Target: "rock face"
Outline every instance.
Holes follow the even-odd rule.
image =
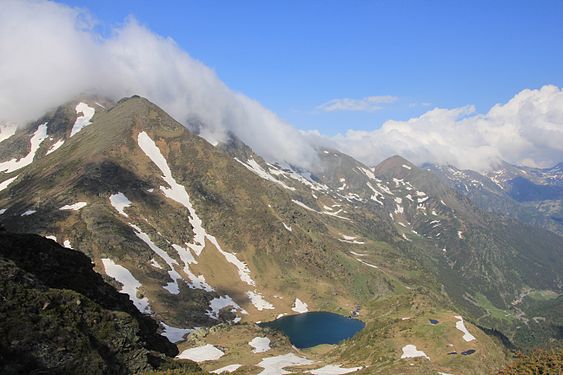
[[[157,332],[157,323],[149,317],[142,315],[125,295],[119,293],[96,273],[89,258],[82,253],[62,247],[55,242],[37,235],[0,232],[0,354],[0,372],[4,374],[29,373],[100,373],[123,374],[152,370],[167,361],[167,356],[175,356],[178,352],[177,348]]]

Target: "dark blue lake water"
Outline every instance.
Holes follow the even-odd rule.
[[[301,314],[282,317],[271,322],[259,323],[260,326],[267,327],[279,330],[285,333],[289,338],[292,344],[298,348],[307,348],[322,344],[336,344],[345,339],[352,337],[359,331],[364,328],[365,324],[361,321],[356,319],[352,319],[336,314],[328,312],[310,312]]]

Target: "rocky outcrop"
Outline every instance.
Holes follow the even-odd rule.
[[[52,241],[37,235],[0,232],[0,374],[37,373],[127,374],[148,371],[161,367],[171,367],[171,358],[178,353],[176,346],[157,333],[157,324],[151,317],[143,315],[137,310],[127,296],[118,292],[93,270],[93,265],[88,257],[80,252],[65,248]],[[198,369],[194,364],[186,365]]]

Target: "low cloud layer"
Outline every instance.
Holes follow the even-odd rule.
[[[0,119],[23,124],[39,117],[46,111],[83,93],[92,93],[117,99],[135,94],[146,97],[162,107],[179,121],[187,125],[196,121],[202,124],[201,135],[212,141],[225,141],[230,133],[234,134],[267,159],[285,161],[305,168],[315,161],[315,147],[321,145],[334,147],[372,166],[390,155],[399,154],[417,163],[430,162],[452,164],[462,168],[487,169],[502,159],[512,163],[536,166],[548,166],[563,160],[563,91],[557,87],[547,86],[537,90],[524,90],[505,104],[495,106],[486,114],[480,115],[470,106],[452,109],[434,109],[409,121],[388,121],[375,131],[349,131],[331,138],[320,133],[301,133],[253,100],[228,88],[210,68],[192,58],[171,39],[158,36],[131,19],[105,39],[93,31],[90,14],[59,4],[42,1],[18,1],[4,0],[0,17]],[[391,96],[357,99],[334,99],[318,108],[325,111],[370,111],[397,99]]]
[[[230,90],[211,69],[191,57],[177,46],[173,40],[159,36],[130,19],[121,28],[115,29],[109,38],[102,38],[93,31],[90,14],[76,9],[46,1],[6,1],[2,2],[0,19],[0,119],[21,124],[34,120],[50,109],[86,92],[106,96],[115,99],[136,94],[146,97],[162,107],[175,118],[186,125],[191,122],[205,124],[200,134],[211,141],[225,141],[230,133],[237,135],[258,153],[269,159],[277,158],[291,163],[306,165],[315,158],[315,152],[297,130],[248,97]]]
[[[308,134],[316,142],[334,147],[368,164],[373,165],[392,155],[398,154],[418,164],[429,162],[441,164],[451,164],[461,168],[473,169],[482,171],[493,167],[503,160],[516,164],[537,167],[547,167],[563,160],[563,90],[554,86],[546,86],[536,90],[523,90],[505,104],[497,104],[485,114],[476,114],[473,106],[450,109],[436,108],[408,121],[386,121],[380,129],[372,131],[351,131],[332,137],[325,137],[318,133]]]
[[[317,109],[327,112],[344,111],[350,111],[373,112],[382,109],[384,104],[389,104],[395,102],[398,98],[394,96],[371,96],[360,99],[343,98],[337,99],[333,99],[317,107]]]

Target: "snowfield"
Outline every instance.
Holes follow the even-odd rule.
[[[46,153],[46,155],[48,155],[55,151],[63,145],[65,141],[62,139],[59,140],[53,144]]]
[[[251,302],[256,308],[257,310],[261,311],[267,309],[275,309],[275,307],[270,303],[263,298],[263,296],[255,291],[249,291],[245,294],[250,298]]]
[[[62,206],[59,210],[75,210],[75,211],[79,210],[83,208],[87,205],[87,202],[79,202],[69,205]]]
[[[231,310],[240,310],[244,313],[248,313],[242,309],[237,303],[233,301],[231,297],[227,295],[217,297],[211,300],[209,304],[210,309],[205,313],[209,316],[214,319],[219,319],[219,312],[224,308],[230,306],[234,309]]]
[[[219,374],[226,373],[230,373],[235,371],[243,365],[239,364],[231,364],[233,365],[228,365],[224,367],[211,371],[211,373]]]
[[[251,340],[248,344],[253,348],[252,352],[255,353],[261,353],[266,352],[270,350],[270,339],[266,337],[255,337],[255,338]]]
[[[0,191],[4,190],[5,189],[14,181],[20,176],[18,174],[17,176],[10,178],[0,183]]]
[[[179,294],[179,290],[178,279],[183,279],[179,273],[175,270],[174,265],[178,265],[177,261],[170,257],[167,252],[158,247],[150,238],[147,234],[143,232],[140,228],[133,224],[129,223],[129,224],[134,230],[135,235],[149,246],[150,249],[166,262],[170,269],[168,273],[172,280],[172,282],[169,282],[166,286],[162,287],[172,294]]]
[[[95,113],[95,109],[80,101],[75,108],[77,114],[82,113],[82,116],[78,116],[71,130],[70,138],[79,132],[85,127],[91,124],[91,120]]]
[[[301,365],[309,365],[315,362],[296,355],[292,353],[287,354],[264,358],[263,360],[256,365],[265,369],[258,375],[273,375],[288,374],[291,373],[283,369],[286,367]]]
[[[255,174],[264,179],[275,183],[286,189],[291,191],[295,191],[296,189],[287,185],[270,174],[265,170],[252,158],[247,160],[247,163],[242,162],[242,161],[235,157],[234,159]]]
[[[10,160],[0,163],[0,172],[10,173],[17,170],[22,168],[32,163],[35,157],[36,152],[39,150],[41,144],[47,137],[47,123],[39,125],[37,129],[33,135],[30,140],[31,146],[30,152],[24,157],[18,160],[14,158]]]
[[[189,220],[194,232],[194,237],[193,242],[187,245],[198,257],[204,249],[206,240],[212,243],[228,262],[234,265],[238,270],[239,276],[242,281],[251,286],[255,286],[255,282],[250,275],[250,270],[245,263],[239,260],[234,253],[230,253],[223,250],[215,237],[207,233],[204,227],[202,221],[197,214],[191,202],[185,187],[177,182],[172,175],[170,167],[154,141],[150,138],[146,132],[141,132],[138,136],[138,145],[154,164],[159,168],[163,175],[162,178],[170,187],[159,186],[164,195],[182,205],[188,209],[190,216]]]
[[[210,344],[207,344],[202,346],[188,349],[185,350],[176,357],[182,359],[189,359],[196,362],[202,362],[212,360],[216,360],[222,357],[225,353],[214,346]]]
[[[175,343],[182,341],[183,341],[185,336],[189,333],[193,331],[193,329],[185,328],[180,328],[169,326],[162,322],[161,321],[162,328],[163,326],[163,331],[160,335],[167,337],[170,342]]]
[[[120,214],[126,217],[129,217],[127,213],[125,213],[124,209],[130,207],[132,203],[123,193],[119,192],[115,194],[114,194],[109,197],[110,203]]]
[[[311,374],[318,375],[338,375],[345,374],[357,371],[363,368],[362,367],[344,368],[340,367],[340,365],[328,365],[321,368],[313,370],[310,371]]]
[[[460,316],[456,316],[454,317],[459,320],[456,323],[456,328],[462,332],[464,333],[463,338],[465,341],[469,342],[477,339],[471,334],[469,332],[465,326],[463,319],[464,318]]]
[[[429,359],[431,359],[422,351],[417,350],[416,346],[411,344],[408,345],[404,346],[402,349],[403,354],[402,352],[401,358],[412,358],[423,357]]]
[[[293,305],[292,310],[293,311],[299,313],[303,313],[308,312],[308,306],[306,303],[302,301],[298,298],[296,298]]]
[[[141,298],[137,297],[138,292],[138,288],[142,286],[140,282],[133,276],[129,270],[122,266],[117,264],[108,258],[101,258],[105,272],[108,276],[113,278],[123,285],[123,286],[120,292],[129,295],[130,299],[141,313],[150,313],[150,308],[148,298],[145,297]]]

